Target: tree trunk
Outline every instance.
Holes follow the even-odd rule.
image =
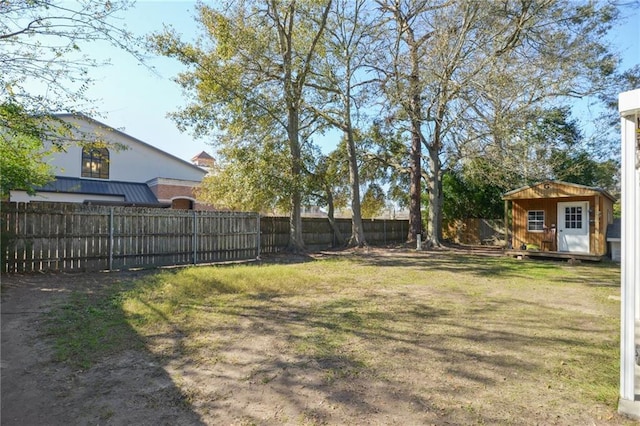
[[[327,213],[327,217],[330,225],[334,233],[335,242],[335,246],[342,247],[345,243],[345,239],[336,223],[334,215],[335,209],[334,204],[333,195],[329,186],[326,189],[328,209]]]
[[[417,241],[417,235],[421,233],[422,224],[421,205],[421,179],[422,175],[421,162],[422,153],[421,126],[422,113],[420,80],[419,73],[419,56],[417,50],[416,42],[412,31],[408,31],[408,41],[410,49],[412,66],[411,74],[409,78],[410,87],[409,87],[411,99],[409,107],[411,123],[411,146],[409,163],[410,173],[410,188],[409,221],[408,242],[413,242]]]
[[[410,189],[409,193],[410,197],[409,212],[409,226],[407,242],[411,243],[417,241],[417,235],[421,233],[422,222],[421,207],[421,142],[419,134],[415,127],[420,124],[412,123],[412,141],[410,155]]]
[[[349,245],[352,246],[362,247],[367,245],[363,228],[361,211],[360,188],[358,167],[356,153],[355,143],[351,124],[349,121],[347,133],[346,131],[348,150],[347,148],[351,191],[352,195],[351,199],[352,217],[352,233],[349,241]]]
[[[302,188],[300,187],[301,177],[301,153],[299,141],[298,124],[299,120],[298,111],[295,105],[290,105],[288,109],[288,117],[287,130],[289,142],[291,158],[291,174],[293,182],[291,197],[290,230],[290,236],[287,251],[295,253],[300,253],[305,251],[305,247],[302,232],[301,204],[302,194]]]
[[[427,221],[427,239],[430,245],[438,247],[441,246],[442,234],[442,210],[443,196],[441,188],[441,167],[438,148],[439,144],[435,143],[427,148],[429,152],[428,163],[430,172],[427,176],[427,181],[429,201],[429,207]]]

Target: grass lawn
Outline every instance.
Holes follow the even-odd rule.
[[[189,405],[206,424],[622,424],[627,422],[617,415],[619,348],[619,266],[611,263],[569,265],[565,263],[427,252],[375,250],[318,257],[299,262],[188,268],[147,274],[97,300],[78,296],[52,314],[51,334],[57,337],[60,359],[85,367],[115,352],[132,349],[151,351],[184,395],[181,403]]]

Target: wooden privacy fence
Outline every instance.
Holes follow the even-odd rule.
[[[406,241],[408,230],[408,220],[363,219],[363,230],[368,243],[372,245],[384,245],[392,243],[400,243]],[[327,218],[313,218],[306,217],[302,218],[303,226],[303,239],[307,248],[313,251],[339,246],[338,239]],[[261,217],[261,243],[262,253],[273,253],[283,250],[287,246],[289,239],[289,217]],[[352,221],[348,218],[336,219],[337,227],[344,238],[349,238],[351,234]]]
[[[455,243],[470,245],[492,245],[503,246],[506,242],[506,230],[504,220],[500,219],[490,219],[466,218],[468,219],[456,220],[444,224],[443,229],[443,238]]]
[[[261,217],[256,213],[218,212],[123,207],[90,206],[75,204],[45,203],[3,203],[0,207],[2,272],[57,271],[90,271],[207,263],[253,259],[261,253],[276,253],[286,248],[289,240],[289,219],[285,217]],[[385,244],[405,241],[409,226],[406,220],[378,220],[363,220],[364,231],[369,244]],[[326,218],[303,218],[303,239],[310,250],[325,249],[336,245],[337,239]],[[351,219],[338,219],[337,224],[343,236],[348,237],[351,232]]]
[[[70,204],[31,203],[25,204],[3,203],[1,207],[2,213],[2,271],[9,272],[55,270],[63,271],[84,270],[107,270],[154,266],[180,265],[251,259],[260,254],[259,215],[255,213],[216,212],[122,207],[89,206]]]

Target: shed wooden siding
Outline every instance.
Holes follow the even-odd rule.
[[[606,240],[606,233],[607,225],[613,222],[613,204],[615,200],[608,192],[596,188],[559,181],[547,181],[508,192],[503,198],[507,202],[512,202],[512,243],[514,248],[518,248],[523,244],[535,244],[541,247],[543,232],[539,231],[528,232],[527,228],[528,210],[541,210],[545,211],[544,226],[551,227],[554,223],[557,227],[558,202],[588,202],[589,216],[589,236],[590,254],[599,255],[605,255],[607,251]]]
[[[566,191],[562,195],[556,198],[512,199],[513,231],[513,247],[518,248],[523,244],[535,244],[541,247],[543,233],[539,231],[529,232],[527,228],[528,210],[543,210],[545,214],[545,226],[550,227],[555,224],[557,228],[557,202],[572,202],[587,201],[589,205],[589,219],[590,253],[597,255],[606,255],[606,234],[607,225],[613,221],[613,202],[607,197],[601,195],[589,196],[568,196]],[[557,195],[563,192],[557,191],[550,191]]]

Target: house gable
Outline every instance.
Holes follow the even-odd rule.
[[[86,116],[65,114],[56,116],[61,120],[69,123],[70,131],[65,137],[74,142],[65,147],[64,151],[53,150],[47,159],[55,179],[40,187],[33,188],[36,193],[31,195],[22,189],[10,190],[11,202],[48,202],[102,204],[133,206],[169,207],[187,209],[211,210],[213,206],[196,202],[194,190],[208,172],[204,169],[167,153],[157,148]],[[45,141],[45,146],[52,142]]]
[[[199,181],[206,175],[206,171],[186,161],[165,152],[155,147],[89,117],[66,114],[61,114],[59,118],[71,124],[74,129],[75,137],[85,142],[99,141],[109,144],[109,181],[120,181],[144,183],[152,179],[160,177],[184,180]],[[82,147],[73,145],[67,148],[66,152],[57,152],[49,158],[49,163],[54,169],[54,175],[73,178],[82,178]],[[120,145],[125,149],[116,149]]]

